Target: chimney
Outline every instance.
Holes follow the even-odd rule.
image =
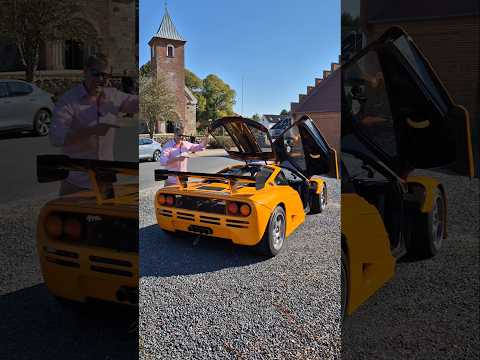
[[[331,65],[331,69],[332,73],[334,71],[340,67],[340,64],[336,63],[332,63]]]
[[[299,103],[303,102],[304,100],[307,96],[308,95],[303,94],[299,94]]]
[[[328,70],[324,70],[323,73],[323,79],[325,79],[332,73]]]
[[[295,110],[299,104],[298,102],[294,102],[290,103],[290,111],[291,113],[295,112]]]
[[[315,86],[319,86],[322,80],[321,78],[315,78]]]
[[[307,95],[308,95],[313,91],[315,87],[313,86],[307,86]]]

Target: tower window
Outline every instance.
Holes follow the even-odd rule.
[[[167,57],[174,57],[174,46],[170,44],[168,45],[167,46]]]

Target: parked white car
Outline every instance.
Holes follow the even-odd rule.
[[[48,135],[54,107],[53,99],[53,95],[28,82],[17,80],[0,80],[0,131],[21,131],[26,130],[31,131],[40,136],[44,136]]]
[[[162,148],[160,144],[154,140],[149,138],[140,138],[139,141],[139,159],[142,160],[148,159],[147,160],[159,161],[160,159]]]

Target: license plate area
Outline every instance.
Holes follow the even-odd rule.
[[[213,230],[211,228],[203,226],[193,225],[191,225],[188,227],[188,231],[204,235],[209,235],[213,234]]]

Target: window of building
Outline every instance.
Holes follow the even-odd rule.
[[[85,48],[84,43],[79,41],[73,40],[67,40],[65,43],[65,69],[72,70],[79,70],[83,69],[86,56]]]
[[[168,45],[167,46],[167,57],[174,57],[174,46],[170,44]]]

